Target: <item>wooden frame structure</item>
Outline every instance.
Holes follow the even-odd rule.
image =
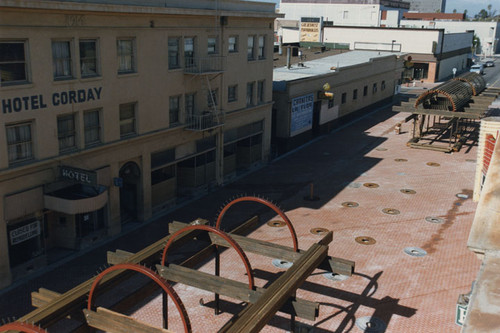
[[[392,111],[401,112],[407,112],[413,114],[406,118],[404,122],[414,121],[410,131],[411,137],[407,144],[410,148],[427,149],[447,152],[458,151],[466,141],[478,134],[478,120],[486,116],[490,104],[500,94],[500,90],[493,88],[486,88],[486,83],[480,74],[468,72],[433,88],[406,102],[402,102],[400,106],[394,106]]]
[[[292,235],[293,247],[284,246],[240,236],[257,227],[258,217],[250,219],[227,234],[216,228],[206,226],[209,221],[198,219],[188,224],[175,221],[169,224],[169,235],[136,253],[119,250],[108,252],[108,264],[113,265],[95,278],[89,280],[62,294],[42,288],[37,292],[32,292],[32,304],[38,308],[17,321],[9,332],[27,322],[38,325],[41,332],[67,317],[82,322],[73,332],[87,332],[92,328],[102,329],[114,333],[127,333],[131,330],[152,333],[168,333],[168,318],[165,297],[163,304],[164,327],[156,328],[121,314],[161,288],[171,297],[179,297],[169,289],[167,280],[214,292],[216,297],[216,310],[218,310],[218,294],[248,303],[246,307],[220,330],[220,332],[256,332],[266,325],[269,320],[278,311],[290,314],[292,330],[295,324],[295,316],[314,321],[319,314],[319,303],[297,298],[295,292],[314,270],[318,268],[331,272],[351,276],[354,271],[354,262],[344,259],[328,256],[328,244],[333,240],[332,232],[328,232],[318,243],[314,244],[306,251],[299,249],[294,229],[288,218],[278,207],[265,199],[253,197],[242,197],[234,200],[224,207],[218,219],[218,225],[228,207],[240,201],[255,201],[270,207],[286,220]],[[216,264],[219,259],[219,251],[230,246],[236,249],[242,258],[246,258],[245,251],[294,263],[289,269],[266,289],[223,278],[218,274],[212,275],[191,269],[212,255],[216,254]],[[94,309],[92,298],[112,289],[133,276],[133,271],[141,273],[153,280],[121,299],[109,309],[98,307]],[[211,243],[178,265],[166,263],[167,247],[177,247],[203,238],[202,232],[210,231],[210,237],[204,237]],[[182,316],[188,316],[182,306],[174,301]],[[157,273],[140,265],[157,266]],[[190,332],[189,318],[185,322],[186,332]],[[164,256],[159,263],[158,253],[163,250]],[[252,271],[248,262],[247,273],[251,275]],[[180,303],[181,296],[175,300]],[[86,303],[89,291],[91,295]]]

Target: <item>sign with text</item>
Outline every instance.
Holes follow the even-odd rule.
[[[96,172],[65,166],[60,166],[59,169],[61,178],[83,184],[90,185],[97,185],[97,176]]]
[[[30,239],[38,236],[41,232],[40,221],[37,220],[31,223],[30,223],[23,226],[10,231],[10,237],[11,245],[15,245],[23,242]]]
[[[313,93],[306,95],[292,99],[291,106],[291,117],[290,136],[296,135],[306,131],[312,128],[312,121],[314,101],[314,94]]]
[[[300,29],[300,33],[299,42],[320,42],[321,18],[307,18],[303,17],[305,18],[301,18]]]

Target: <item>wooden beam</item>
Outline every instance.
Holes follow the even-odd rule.
[[[113,265],[114,265],[125,262],[131,257],[134,253],[118,249],[115,251],[107,251],[107,260],[108,264]]]
[[[176,282],[207,291],[212,292],[241,301],[249,303],[255,303],[264,293],[266,289],[260,288],[256,288],[256,290],[250,290],[248,284],[236,281],[176,265],[170,264],[168,267],[159,265],[156,266],[160,275],[167,280]],[[319,305],[318,303],[292,297],[290,297],[283,306],[280,311],[308,320],[314,321],[317,317],[319,312]]]
[[[394,106],[392,110],[399,112],[407,112],[415,114],[430,115],[442,116],[446,117],[455,118],[461,118],[478,119],[482,116],[481,115],[473,112],[456,112],[440,110],[426,109],[415,109],[411,110],[407,109],[402,109],[404,108]]]
[[[132,332],[151,333],[172,333],[174,332],[161,328],[157,328],[138,321],[133,318],[120,314],[104,308],[99,307],[96,312],[85,309],[83,311],[88,324],[90,326],[103,331],[113,333],[128,333]]]
[[[295,262],[287,271],[274,282],[271,285],[259,299],[256,303],[249,305],[232,320],[222,328],[219,332],[234,333],[238,333],[242,332],[249,333],[259,332],[282,306],[286,301],[300,286],[326,257],[328,252],[327,245],[313,244],[300,259]]]

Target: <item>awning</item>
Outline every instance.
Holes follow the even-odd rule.
[[[100,209],[105,206],[108,200],[108,195],[106,187],[98,185],[99,186],[90,186],[82,184],[75,184],[44,195],[44,207],[47,209],[71,215],[92,212]]]

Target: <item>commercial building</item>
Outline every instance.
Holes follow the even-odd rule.
[[[332,26],[323,28],[323,44],[327,47],[336,48],[338,44],[349,50],[365,50],[401,52],[407,54],[405,63],[406,69],[404,74],[405,78],[421,80],[427,82],[442,81],[462,72],[468,69],[474,32],[470,31],[459,33],[446,33],[444,29],[421,29],[399,28],[353,27]]]
[[[2,25],[0,32],[0,118],[0,287],[8,285],[17,278],[50,262],[52,253],[83,248],[100,239],[120,233],[124,224],[133,221],[144,221],[185,199],[230,180],[240,170],[251,168],[267,160],[269,154],[272,104],[272,68],[274,4],[225,0],[141,1],[122,0],[58,1],[13,0],[0,2]]]
[[[274,69],[273,86],[273,99],[275,103],[273,111],[273,144],[276,152],[280,154],[307,142],[315,136],[330,130],[341,120],[364,111],[369,112],[376,104],[388,101],[399,91],[403,69],[403,57],[399,54],[389,52],[367,51],[352,51],[323,58]]]
[[[410,11],[414,11],[422,13],[434,13],[439,12],[444,13],[445,11],[446,4],[446,0],[407,0],[410,4]]]

